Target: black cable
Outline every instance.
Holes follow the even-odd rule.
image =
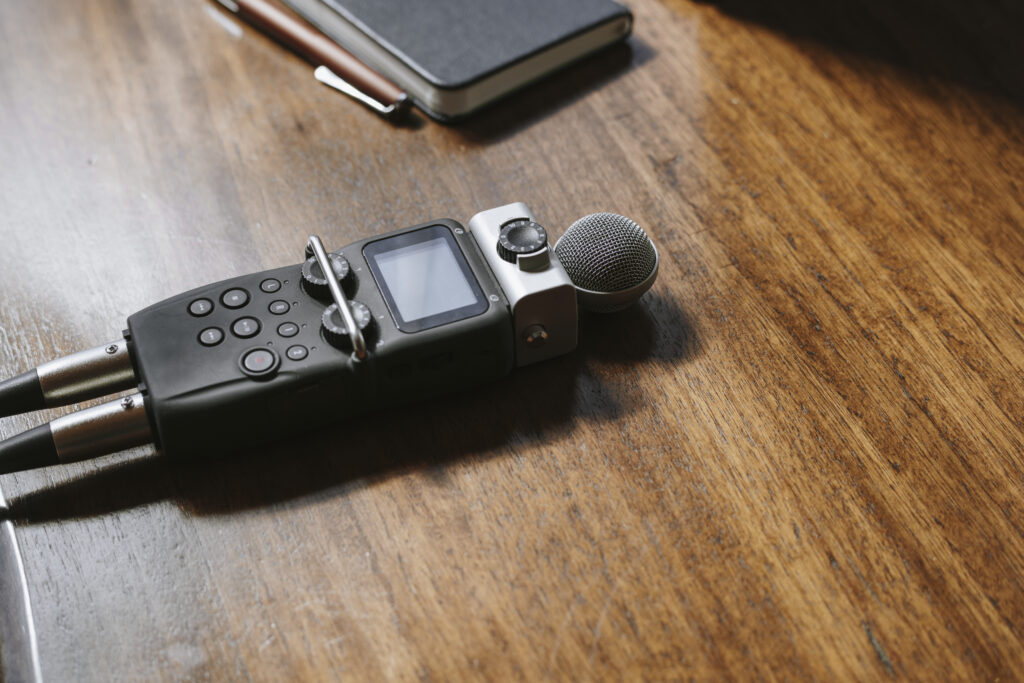
[[[6,439],[0,442],[0,474],[16,472],[59,463],[56,447],[49,424],[44,424]]]
[[[0,417],[4,417],[41,409],[46,407],[44,398],[37,371],[33,369],[17,376],[0,382]]]

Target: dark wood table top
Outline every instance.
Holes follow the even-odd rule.
[[[662,252],[660,279],[639,305],[617,317],[583,316],[579,350],[470,392],[358,420],[229,459],[167,461],[149,447],[74,465],[0,476],[31,599],[40,669],[47,680],[200,679],[618,679],[815,678],[1010,679],[1024,677],[1024,435],[1024,82],[1021,65],[1022,10],[1008,3],[846,2],[634,0],[635,36],[626,45],[589,60],[458,126],[422,119],[397,128],[313,80],[309,65],[204,2],[41,1],[0,3],[0,378],[119,336],[128,313],[209,281],[297,262],[311,232],[336,245],[442,216],[465,221],[479,210],[523,200],[556,237],[578,216],[604,209],[630,216],[646,227]],[[56,410],[0,420],[3,438],[68,411]],[[7,622],[24,615],[4,597]]]

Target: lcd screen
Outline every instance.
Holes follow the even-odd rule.
[[[450,322],[483,312],[487,305],[469,269],[450,232],[440,225],[372,243],[364,250],[376,278],[400,329],[411,332]]]

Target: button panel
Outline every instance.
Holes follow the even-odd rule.
[[[310,299],[311,295],[300,278],[282,270],[215,286],[186,297],[181,316],[195,322],[191,332],[197,348],[215,364],[220,362],[245,376],[263,381],[277,381],[283,363],[295,370],[316,360],[323,339],[320,328],[321,306]],[[367,310],[359,319],[372,317]],[[305,319],[307,312],[314,320]],[[354,280],[350,271],[349,280]]]
[[[274,338],[304,340],[307,356],[311,347],[304,331],[307,325],[291,321],[282,322],[268,320],[266,316],[281,316],[298,311],[299,301],[292,301],[290,297],[305,297],[300,285],[300,273],[296,271],[294,280],[281,270],[272,277],[263,276],[246,281],[240,278],[213,291],[188,298],[186,310],[191,318],[204,318],[204,326],[194,328],[193,334],[197,344],[208,349],[229,347],[226,351],[232,356],[229,363],[239,366],[248,374],[252,374],[253,368],[244,368],[239,353],[241,347],[231,347],[231,341],[247,340],[265,345],[280,359],[285,357],[284,345],[278,350],[273,349]],[[239,315],[238,309],[246,309],[258,314]],[[271,335],[265,339],[259,338],[267,332]]]

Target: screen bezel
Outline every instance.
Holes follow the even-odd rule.
[[[438,224],[373,241],[364,246],[362,252],[379,290],[383,296],[397,328],[402,332],[413,333],[429,329],[479,315],[487,310],[489,305],[478,280],[455,237],[447,226]],[[378,256],[395,250],[434,240],[442,237],[450,250],[475,299],[473,303],[464,306],[414,320],[407,320],[401,316],[397,303],[376,260]]]

